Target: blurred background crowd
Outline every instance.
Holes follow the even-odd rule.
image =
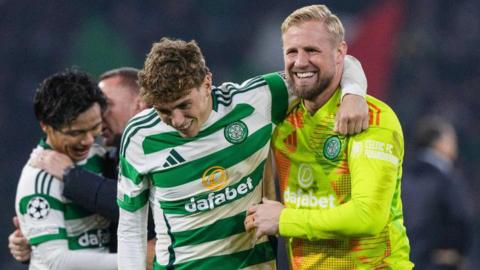
[[[0,119],[1,135],[0,168],[1,172],[0,191],[5,208],[0,215],[0,269],[25,269],[25,266],[14,262],[7,249],[7,236],[13,229],[11,218],[14,214],[14,202],[17,180],[31,150],[42,134],[32,112],[32,99],[34,91],[43,78],[66,67],[75,66],[96,76],[108,69],[124,66],[141,68],[152,43],[164,36],[196,40],[202,48],[217,84],[226,81],[240,82],[255,75],[283,69],[280,33],[280,25],[283,19],[296,8],[310,4],[318,4],[318,1],[258,1],[210,0],[112,1],[48,1],[0,0]],[[425,115],[438,115],[451,122],[457,131],[459,150],[456,164],[465,188],[463,197],[470,198],[469,209],[472,219],[472,232],[468,252],[470,269],[480,268],[480,205],[473,202],[480,194],[480,95],[477,89],[480,81],[480,1],[474,0],[351,0],[321,1],[340,17],[345,26],[349,52],[362,62],[369,82],[369,93],[387,102],[397,112],[404,129],[406,151],[405,158],[406,167],[414,159],[417,152],[412,142],[417,120]]]

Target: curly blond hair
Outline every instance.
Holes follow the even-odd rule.
[[[141,87],[140,96],[148,105],[153,106],[157,104],[173,102],[189,94],[191,89],[199,87],[207,74],[208,70],[205,64],[204,57],[197,43],[193,40],[189,42],[167,38],[163,38],[158,42],[153,44],[152,48],[145,61],[143,69],[138,74],[139,83]]]

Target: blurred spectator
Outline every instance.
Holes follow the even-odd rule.
[[[414,136],[414,156],[413,161],[404,173],[403,184],[403,195],[405,222],[407,229],[407,233],[411,242],[411,258],[417,269],[427,270],[438,269],[463,269],[464,258],[471,243],[471,206],[465,184],[455,171],[454,164],[458,154],[457,145],[457,136],[453,125],[446,120],[437,116],[430,116],[418,121]]]

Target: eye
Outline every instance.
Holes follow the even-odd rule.
[[[295,49],[289,49],[285,51],[285,54],[290,56],[291,55],[295,55],[297,52],[297,50]]]
[[[157,109],[157,112],[160,114],[165,116],[170,115],[171,112],[169,110]]]
[[[305,51],[310,54],[313,54],[320,53],[322,52],[318,49],[314,48],[306,48]]]
[[[182,104],[181,104],[177,107],[182,110],[187,110],[191,108],[191,103],[184,103]]]

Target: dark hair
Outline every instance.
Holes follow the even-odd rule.
[[[119,77],[121,79],[121,83],[131,90],[134,94],[138,94],[140,89],[140,87],[138,83],[138,74],[139,70],[135,68],[131,67],[120,67],[120,68],[109,70],[100,75],[99,79],[100,81],[111,78],[115,77]]]
[[[417,122],[414,134],[414,143],[415,147],[422,148],[426,148],[430,147],[444,134],[455,129],[452,124],[448,120],[436,115],[431,115],[424,117]]]
[[[44,80],[36,90],[34,98],[34,112],[37,120],[51,126],[56,130],[70,124],[73,121],[82,113],[90,108],[96,103],[100,105],[102,112],[106,107],[106,99],[96,83],[87,73],[73,69],[66,69],[66,70],[52,75]]]

